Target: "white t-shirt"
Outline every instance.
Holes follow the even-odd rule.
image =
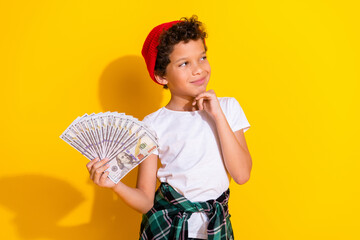
[[[219,139],[214,122],[205,110],[197,111],[174,111],[163,107],[158,110],[146,116],[143,120],[156,134],[158,138],[159,148],[153,153],[158,155],[162,165],[157,172],[157,176],[161,182],[167,182],[176,190],[185,197],[192,202],[205,201],[218,198],[229,186],[229,181],[222,157]],[[231,97],[219,97],[218,99],[221,107],[233,132],[241,129],[245,132],[249,129],[250,125],[240,105],[236,99]],[[188,221],[188,236],[192,238],[200,238],[207,239],[207,217],[205,213],[193,213]]]

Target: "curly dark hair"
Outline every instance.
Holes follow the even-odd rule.
[[[159,44],[157,47],[158,51],[154,70],[155,74],[156,74],[162,77],[166,75],[166,68],[170,61],[169,56],[172,52],[175,45],[182,41],[186,43],[192,40],[197,40],[201,38],[206,52],[207,50],[204,39],[207,38],[207,33],[205,32],[205,28],[202,22],[198,21],[198,16],[194,15],[190,18],[184,17],[180,19],[181,22],[177,23],[161,34],[159,38]],[[162,86],[166,89],[168,89],[167,85]]]

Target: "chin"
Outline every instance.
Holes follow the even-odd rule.
[[[201,93],[205,92],[206,90],[206,85],[200,87],[195,91],[194,92],[193,97],[195,97]]]
[[[204,90],[202,91],[206,91],[208,83],[207,81],[206,84],[202,85],[200,88]]]

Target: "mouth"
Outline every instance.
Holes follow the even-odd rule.
[[[206,79],[206,77],[199,79],[192,82],[191,83],[198,85],[203,85],[201,84],[205,83]]]

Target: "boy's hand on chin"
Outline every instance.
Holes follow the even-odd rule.
[[[204,110],[209,114],[211,115],[214,120],[218,116],[222,113],[222,109],[221,108],[217,97],[214,91],[215,90],[208,90],[208,91],[201,93],[195,97],[193,102],[193,106],[197,105],[199,110]]]

